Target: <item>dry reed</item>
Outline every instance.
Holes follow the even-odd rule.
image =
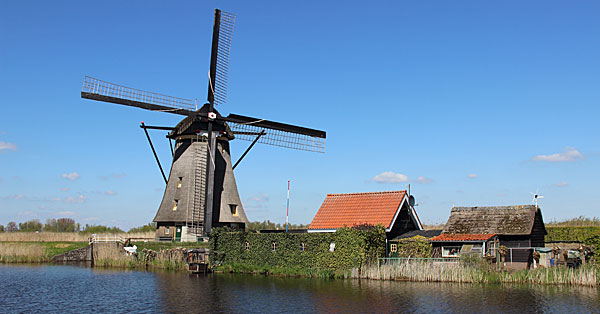
[[[459,263],[413,262],[409,263],[374,265],[364,267],[360,270],[355,267],[350,274],[350,278],[360,278],[380,280],[400,280],[424,282],[447,282],[470,283],[519,283],[561,285],[578,285],[594,287],[598,287],[598,278],[600,274],[597,267],[592,266],[575,269],[561,267],[545,268],[539,268],[535,270],[526,270],[514,272],[500,272],[493,270],[485,270]]]
[[[5,232],[0,234],[0,242],[87,242],[91,234],[70,232]],[[142,233],[132,233],[110,234],[97,234],[100,236],[108,235],[113,236],[121,236],[125,238],[154,238],[155,234],[154,232],[146,232]]]
[[[41,262],[47,260],[47,257],[45,252],[45,248],[41,245],[33,243],[24,244],[8,243],[0,243],[0,262]]]

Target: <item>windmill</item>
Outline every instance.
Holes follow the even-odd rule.
[[[85,77],[81,94],[82,98],[136,107],[152,111],[158,111],[185,116],[175,127],[141,125],[145,132],[166,184],[165,192],[159,208],[154,220],[157,224],[157,237],[186,241],[195,241],[197,237],[209,234],[212,228],[218,226],[226,226],[243,229],[248,221],[242,206],[234,176],[233,170],[256,143],[260,143],[300,150],[324,153],[326,132],[272,121],[234,114],[223,116],[215,109],[215,105],[223,105],[227,100],[227,82],[229,67],[229,55],[236,15],[216,9],[213,30],[207,103],[198,108],[196,101],[131,88],[90,77]],[[165,175],[146,129],[167,130],[173,159],[168,179]],[[229,144],[234,138],[252,142],[236,163],[232,167]],[[171,141],[175,142],[174,149]]]
[[[539,190],[540,189],[536,190],[536,193],[530,192],[531,195],[532,193],[532,203],[534,203],[537,209],[538,207],[538,200],[544,198],[544,196],[538,194]]]

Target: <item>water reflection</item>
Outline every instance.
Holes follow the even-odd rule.
[[[267,313],[275,312],[292,313],[518,313],[600,313],[600,302],[597,289],[580,287],[507,285],[480,285],[437,283],[421,283],[357,280],[326,280],[219,274],[192,276],[180,273],[131,271],[67,266],[12,266],[0,265],[0,313],[27,312],[50,312],[73,313],[92,312],[129,313]]]

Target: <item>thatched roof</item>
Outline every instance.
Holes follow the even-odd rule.
[[[454,207],[442,233],[469,234],[488,234],[511,235],[527,235],[531,234],[535,219],[536,212],[540,210],[533,205],[518,205],[516,206],[473,207]]]

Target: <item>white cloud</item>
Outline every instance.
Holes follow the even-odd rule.
[[[565,181],[562,181],[562,182],[554,184],[555,187],[566,187],[570,185]]]
[[[532,158],[533,161],[560,162],[569,162],[579,160],[584,158],[583,154],[582,154],[576,149],[572,147],[566,147],[564,152],[560,153],[556,153],[547,155],[538,155]]]
[[[61,212],[57,212],[56,214],[62,216],[73,216],[75,213],[71,211],[59,211]]]
[[[478,178],[478,175],[473,173],[471,173],[467,175],[467,178],[472,179]]]
[[[105,191],[104,194],[108,196],[113,196],[117,194],[117,193],[111,190],[107,190],[109,191]]]
[[[0,151],[3,150],[8,150],[17,151],[17,145],[14,143],[0,141]]]
[[[81,177],[80,176],[77,172],[72,172],[68,173],[65,173],[61,175],[62,178],[67,179],[72,181],[76,180]]]
[[[88,218],[83,218],[82,221],[85,222],[90,222],[97,221],[100,219],[96,217],[86,217]]]
[[[59,191],[65,192],[69,191],[69,188],[65,187],[63,187],[59,189],[61,190]]]
[[[379,183],[397,183],[406,182],[408,181],[408,177],[406,175],[389,171],[378,174],[372,180]]]
[[[87,199],[87,197],[81,194],[76,197],[66,197],[63,201],[70,204],[84,203]]]
[[[418,183],[425,184],[432,183],[433,181],[433,179],[422,176],[419,176],[416,181]]]

